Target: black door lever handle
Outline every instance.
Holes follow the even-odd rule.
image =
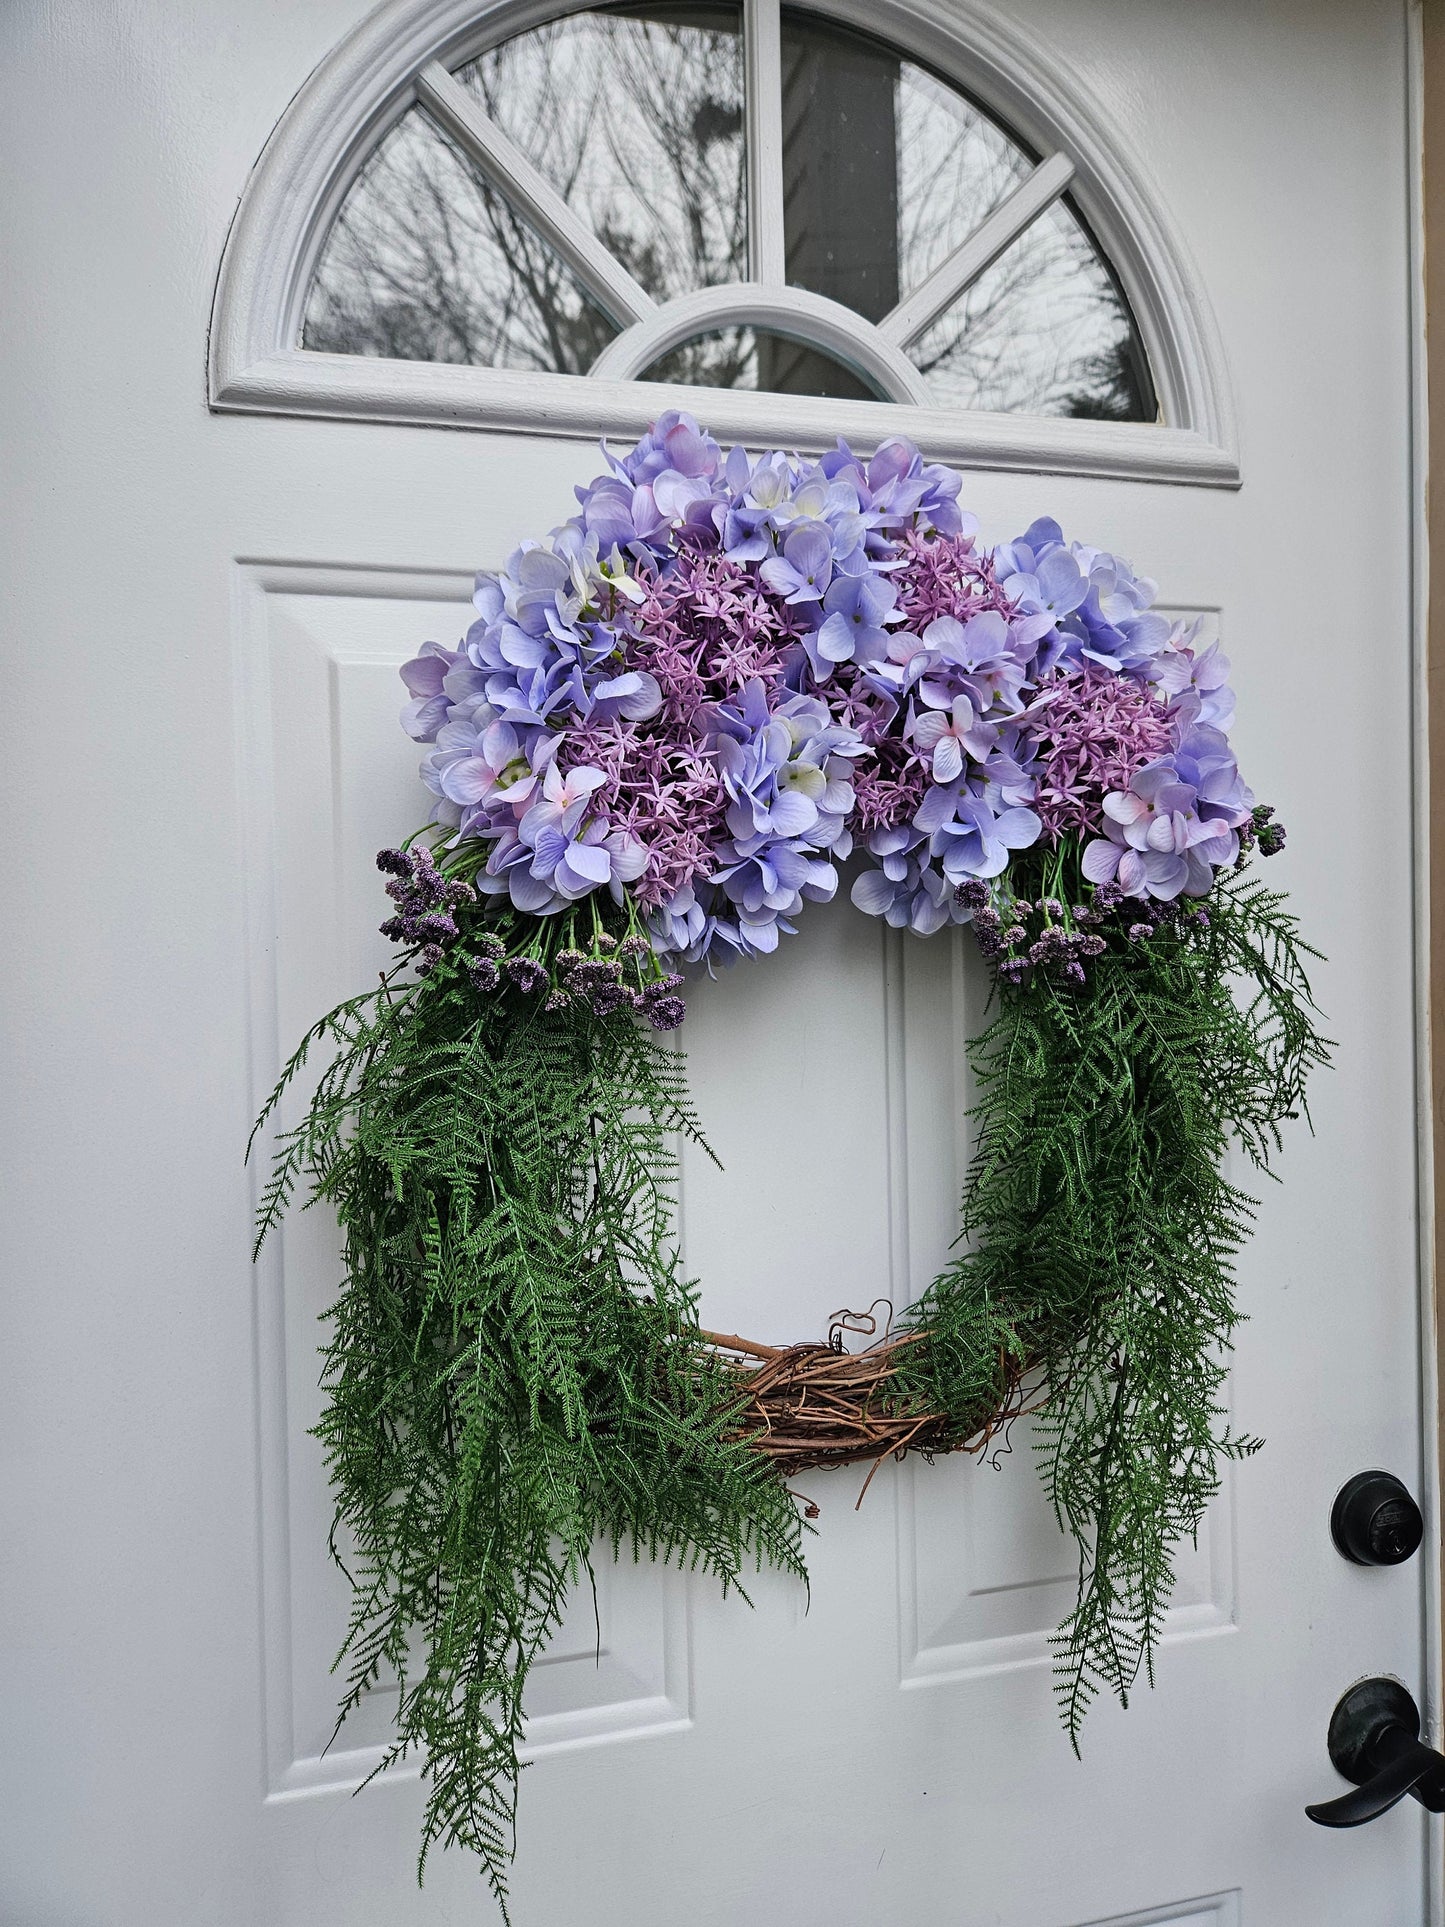
[[[1445,1812],[1445,1756],[1419,1741],[1420,1712],[1408,1691],[1394,1679],[1376,1678],[1360,1682],[1339,1701],[1331,1719],[1327,1744],[1331,1760],[1342,1775],[1355,1783],[1355,1789],[1332,1800],[1305,1807],[1307,1817],[1322,1826],[1341,1828],[1361,1825],[1383,1814],[1409,1794],[1432,1812]]]
[[[1306,1806],[1306,1815],[1320,1825],[1341,1828],[1357,1826],[1380,1816],[1413,1791],[1431,1811],[1445,1811],[1445,1757],[1418,1741],[1407,1742],[1399,1754],[1357,1788],[1330,1801]]]

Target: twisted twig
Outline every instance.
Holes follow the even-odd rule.
[[[981,1452],[1015,1419],[1038,1407],[1029,1403],[1030,1368],[1007,1356],[1000,1356],[1001,1395],[978,1412],[976,1422],[960,1427],[957,1418],[920,1407],[917,1397],[900,1393],[894,1381],[899,1356],[906,1348],[927,1340],[925,1331],[882,1337],[862,1352],[842,1350],[843,1331],[874,1332],[877,1320],[870,1314],[835,1313],[828,1343],[808,1342],[776,1348],[731,1334],[703,1332],[703,1339],[734,1366],[739,1394],[735,1433],[746,1436],[754,1449],[769,1458],[783,1475],[866,1460],[873,1464],[858,1503],[879,1466],[889,1455],[900,1458],[906,1453]]]

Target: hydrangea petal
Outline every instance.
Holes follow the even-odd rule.
[[[1081,868],[1085,877],[1096,885],[1109,881],[1115,876],[1122,853],[1120,846],[1106,839],[1095,839],[1085,846],[1081,861]]]

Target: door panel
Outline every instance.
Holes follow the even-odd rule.
[[[775,1341],[822,1333],[834,1310],[900,1307],[921,1291],[947,1258],[967,1156],[965,1040],[985,1018],[987,979],[968,939],[955,933],[920,944],[836,904],[814,910],[767,969],[740,967],[694,987],[684,1037],[692,1082],[719,1167],[695,1147],[685,1147],[679,1218],[687,1266],[705,1282],[704,1313],[715,1328]],[[249,733],[247,812],[255,902],[258,1082],[269,1076],[280,1041],[384,964],[371,853],[416,817],[415,752],[395,727],[395,669],[427,639],[457,632],[467,621],[469,574],[248,562],[241,570]],[[1070,1602],[1076,1554],[1051,1517],[1033,1472],[1026,1421],[984,1460],[885,1468],[857,1525],[847,1517],[868,1470],[799,1478],[823,1510],[820,1533],[862,1532],[851,1558],[877,1568],[864,1588],[857,1573],[835,1573],[836,1600],[815,1600],[787,1669],[799,1731],[794,1764],[810,1760],[810,1699],[831,1673],[845,1685],[867,1671],[879,1695],[855,1743],[891,1728],[902,1761],[912,1730],[974,1724],[957,1690],[1008,1672],[1041,1675],[1018,1690],[1047,1708],[1048,1638]],[[325,1555],[329,1502],[315,1426],[317,1325],[339,1281],[333,1228],[322,1215],[292,1218],[261,1277],[264,1339],[257,1381],[267,1462],[265,1667],[271,1714],[268,1803],[353,1790],[378,1761],[393,1700],[372,1693],[332,1745],[332,1660],[345,1628],[346,1584]],[[690,1731],[695,1721],[688,1581],[601,1559],[597,1602],[582,1592],[533,1687],[534,1756]],[[1185,1549],[1165,1643],[1234,1629],[1232,1474],[1196,1549]],[[372,1828],[391,1836],[398,1867],[407,1863],[417,1798],[388,1783],[369,1792]],[[1068,1753],[1045,1711],[1037,1771],[1072,1773]],[[898,1718],[899,1688],[943,1692],[938,1711],[925,1700]],[[768,1580],[790,1624],[799,1602]]]
[[[325,1754],[345,1587],[324,1556],[329,1504],[315,1441],[318,1320],[337,1278],[333,1235],[319,1213],[296,1219],[253,1278],[239,1146],[281,1052],[328,1002],[369,981],[386,954],[372,853],[419,820],[414,751],[396,726],[398,662],[462,628],[472,571],[561,517],[596,451],[543,438],[205,414],[201,366],[214,269],[244,175],[301,78],[364,11],[359,0],[270,9],[25,4],[0,20],[0,163],[24,272],[4,316],[11,603],[12,943],[6,1317],[14,1390],[3,1419],[6,1738],[0,1915],[28,1927],[406,1927],[491,1917],[470,1863],[440,1855],[416,1889],[417,1778],[399,1772],[352,1798],[390,1717],[381,1690]],[[1438,1841],[1412,1803],[1353,1835],[1312,1829],[1301,1807],[1335,1790],[1323,1742],[1334,1699],[1358,1675],[1394,1670],[1425,1698],[1423,1562],[1391,1573],[1346,1567],[1328,1542],[1329,1501],[1349,1473],[1379,1463],[1420,1482],[1412,940],[1407,67],[1404,9],[1338,0],[1254,0],[1185,10],[1157,0],[1009,0],[1009,18],[1058,50],[1144,158],[1202,270],[1237,383],[1245,480],[1238,492],[975,471],[963,491],[995,538],[1044,513],[1149,568],[1170,608],[1214,610],[1236,670],[1241,765],[1292,828],[1279,876],[1327,960],[1318,980],[1339,1060],[1315,1091],[1315,1136],[1297,1125],[1243,1261],[1232,1412],[1268,1449],[1233,1471],[1181,1573],[1153,1692],[1093,1711],[1075,1762],[1052,1710],[1046,1637],[1068,1600],[1073,1555],[1042,1505],[1023,1427],[988,1461],[883,1467],[857,1511],[861,1471],[813,1475],[812,1593],[764,1575],[752,1611],[676,1574],[602,1566],[536,1678],[515,1887],[517,1922],[883,1924],[916,1915],[969,1927],[1224,1927],[1422,1922]],[[834,1310],[914,1296],[948,1249],[965,1155],[963,1038],[982,1021],[985,980],[965,942],[898,940],[842,906],[814,910],[777,958],[698,987],[683,1034],[697,1100],[725,1171],[687,1152],[680,1226],[711,1324],[766,1339],[821,1334]]]

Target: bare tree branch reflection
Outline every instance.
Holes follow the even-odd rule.
[[[910,354],[940,401],[966,407],[1127,420],[1151,419],[1155,413],[1147,370],[1128,311],[1108,269],[1068,204],[1056,203],[918,340]]]

